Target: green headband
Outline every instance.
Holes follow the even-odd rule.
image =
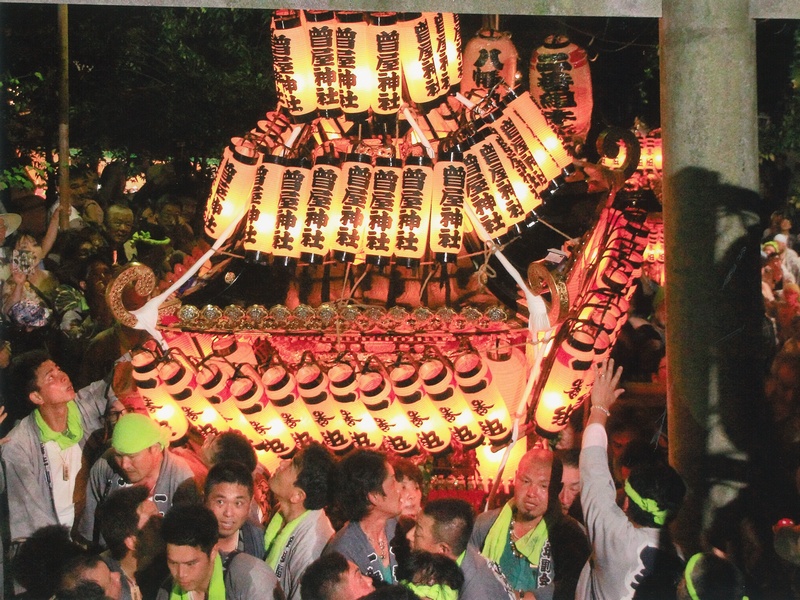
[[[660,525],[664,525],[669,511],[665,510],[660,510],[657,502],[654,500],[646,498],[642,498],[630,484],[628,479],[626,480],[624,486],[625,492],[632,502],[645,512],[651,515],[655,524]]]
[[[135,454],[156,444],[160,445],[163,450],[167,444],[167,433],[159,424],[148,416],[136,413],[122,415],[115,426],[112,436],[112,446],[119,454]]]
[[[702,553],[695,553],[689,560],[686,565],[684,575],[686,586],[686,590],[691,600],[700,600],[693,582],[691,575],[697,563],[702,556]],[[749,600],[748,596],[742,596],[742,600]]]

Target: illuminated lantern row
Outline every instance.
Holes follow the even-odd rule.
[[[453,438],[468,450],[487,444],[501,446],[511,438],[511,417],[484,359],[476,351],[463,354],[453,363],[440,355],[430,356],[419,365],[403,361],[388,369],[373,355],[362,368],[355,360],[338,359],[326,369],[319,365],[308,351],[294,370],[273,357],[257,370],[252,347],[244,340],[232,343],[233,336],[214,337],[211,346],[218,345],[221,352],[199,346],[189,355],[178,349],[194,336],[180,335],[170,341],[175,345],[162,356],[148,350],[138,351],[132,359],[134,377],[150,416],[169,429],[171,442],[184,436],[190,424],[204,437],[232,429],[239,431],[253,444],[260,462],[270,470],[295,453],[297,448],[311,441],[321,442],[338,455],[354,447],[385,448],[404,456],[421,450],[439,455],[450,447]]]
[[[605,361],[620,329],[626,320],[629,301],[635,279],[640,275],[648,234],[644,221],[645,214],[637,209],[623,212],[606,207],[600,221],[617,225],[613,229],[607,230],[602,245],[589,249],[594,255],[594,263],[584,266],[588,271],[582,279],[583,289],[567,320],[558,333],[543,366],[542,373],[534,391],[538,401],[533,415],[538,432],[548,436],[556,434],[566,426],[572,413],[580,406],[591,390],[593,379],[592,365]]]
[[[271,37],[276,86],[281,105],[296,123],[309,122],[317,117],[334,118],[343,113],[351,122],[366,119],[371,112],[379,118],[395,117],[402,106],[404,81],[412,102],[423,105],[441,102],[446,94],[461,81],[460,34],[458,16],[447,13],[368,13],[352,11],[309,10],[303,11],[279,10],[272,16]]]
[[[570,41],[565,35],[547,36],[543,45],[533,52],[530,62],[530,78],[531,94],[543,111],[549,122],[556,126],[565,137],[577,143],[583,143],[590,129],[593,104],[591,76],[588,57],[585,50]]]

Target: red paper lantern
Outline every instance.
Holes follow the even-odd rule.
[[[530,76],[531,94],[542,109],[549,122],[556,126],[563,135],[578,143],[584,142],[591,126],[591,119],[593,103],[591,76],[588,57],[585,50],[573,43],[565,35],[551,35],[546,38],[543,45],[533,52],[530,62]]]

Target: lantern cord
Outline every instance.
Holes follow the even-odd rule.
[[[434,159],[435,155],[433,148],[411,113],[407,105],[402,107],[402,111],[409,124],[420,139],[420,143],[426,148],[429,158]]]
[[[347,298],[348,300],[352,299],[353,295],[364,279],[370,270],[370,266],[368,264],[361,276],[356,281],[351,288]]]
[[[341,300],[345,300],[345,292],[348,280],[349,280],[350,268],[352,263],[348,262],[346,265],[345,271],[342,284],[342,290],[340,298]]]
[[[560,230],[546,221],[538,217],[538,222],[540,222],[555,232],[559,234],[568,240],[573,239],[573,237]]]
[[[435,273],[437,269],[431,269],[422,284],[420,288],[419,300],[422,304],[422,298],[428,284]]]

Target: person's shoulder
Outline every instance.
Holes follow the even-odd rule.
[[[477,515],[475,519],[475,526],[482,525],[494,523],[502,509],[500,508],[490,510],[486,511]]]
[[[249,580],[260,584],[266,582],[273,585],[278,581],[277,577],[272,569],[265,561],[255,557],[245,552],[240,552],[231,558],[228,566],[229,576],[233,582],[238,579],[245,581]]]
[[[28,415],[22,419],[12,428],[7,437],[7,441],[2,447],[2,456],[4,460],[9,461],[14,457],[25,456],[30,456],[32,453],[31,449],[35,446],[34,426],[32,415]]]

